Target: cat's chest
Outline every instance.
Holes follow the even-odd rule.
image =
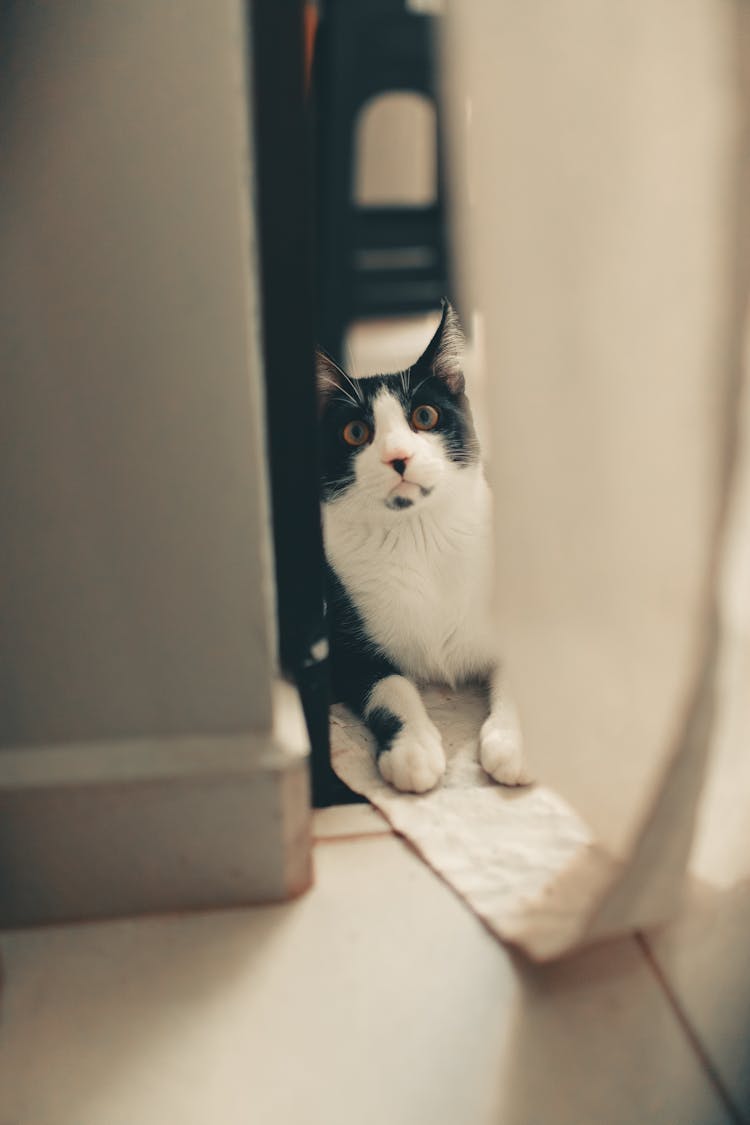
[[[486,630],[488,534],[484,527],[470,526],[451,532],[415,525],[380,541],[334,551],[332,561],[355,604],[369,635],[395,662],[403,672],[419,680],[455,683],[486,671],[490,657]]]

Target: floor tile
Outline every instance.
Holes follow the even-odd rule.
[[[0,1061],[3,1119],[19,1125],[303,1125],[609,1125],[718,1125],[727,1119],[635,942],[624,940],[582,955],[558,967],[530,968],[500,945],[397,837],[373,836],[316,848],[317,886],[294,903],[243,911],[49,929],[5,935],[0,943],[5,960]]]

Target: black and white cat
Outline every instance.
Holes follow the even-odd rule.
[[[431,682],[455,684],[484,678],[490,682],[490,713],[480,732],[480,762],[498,782],[514,785],[530,782],[513,709],[502,697],[496,647],[489,615],[491,548],[491,500],[481,461],[462,369],[463,336],[454,309],[444,300],[441,322],[426,350],[413,366],[398,374],[352,379],[324,355],[318,361],[321,436],[323,523],[328,570],[327,596],[334,696],[351,707],[375,734],[380,775],[401,791],[424,792],[438,784],[447,765],[439,731],[430,720],[416,685]]]

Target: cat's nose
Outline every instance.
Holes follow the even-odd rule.
[[[404,452],[394,457],[389,457],[386,462],[401,476],[405,475],[407,464],[410,456]]]

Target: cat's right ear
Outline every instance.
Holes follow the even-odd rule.
[[[318,349],[316,353],[316,375],[318,410],[322,413],[329,398],[336,393],[345,389],[347,376],[329,356]]]

